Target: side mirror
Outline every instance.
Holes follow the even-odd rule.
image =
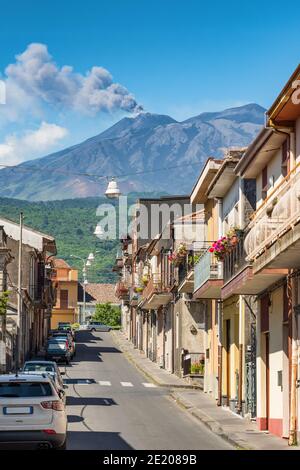
[[[63,399],[65,395],[65,393],[63,389],[59,390],[58,394],[61,399]]]
[[[60,372],[61,375],[65,375],[67,373],[64,371],[60,371]]]

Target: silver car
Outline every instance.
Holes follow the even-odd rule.
[[[93,332],[97,331],[104,332],[109,332],[111,329],[111,327],[104,324],[100,322],[96,321],[93,321],[89,322],[87,330]]]

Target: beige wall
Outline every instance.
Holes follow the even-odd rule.
[[[282,151],[280,148],[276,153],[269,163],[268,166],[268,184],[270,180],[270,177],[274,176],[274,186],[270,186],[267,192],[268,196],[281,181],[283,179],[281,166],[282,162]],[[256,192],[257,208],[261,205],[263,201],[262,194],[262,173],[260,173],[256,180],[257,184],[256,185]]]
[[[282,419],[283,415],[283,392],[277,382],[278,378],[278,371],[283,371],[283,353],[282,330],[283,308],[283,287],[274,291],[271,296],[271,303],[269,319],[270,337],[270,357],[269,361],[270,367],[270,417],[275,419],[279,418]]]

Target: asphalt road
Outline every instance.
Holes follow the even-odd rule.
[[[168,389],[154,386],[129,362],[124,355],[116,346],[110,333],[101,333],[79,332],[77,336],[77,352],[72,364],[66,368],[65,382],[69,385],[67,391],[68,433],[68,449],[76,450],[128,450],[133,449],[160,450],[232,449],[230,445],[214,434],[198,421],[190,416],[170,399]]]

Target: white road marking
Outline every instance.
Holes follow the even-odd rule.
[[[123,387],[133,387],[133,384],[130,382],[120,382]]]
[[[110,405],[110,401],[107,399],[105,399],[103,400],[106,405]]]
[[[142,383],[143,386],[147,388],[156,388],[157,386],[155,384],[151,383]]]
[[[98,381],[99,385],[104,386],[111,386],[111,382],[109,381]]]

